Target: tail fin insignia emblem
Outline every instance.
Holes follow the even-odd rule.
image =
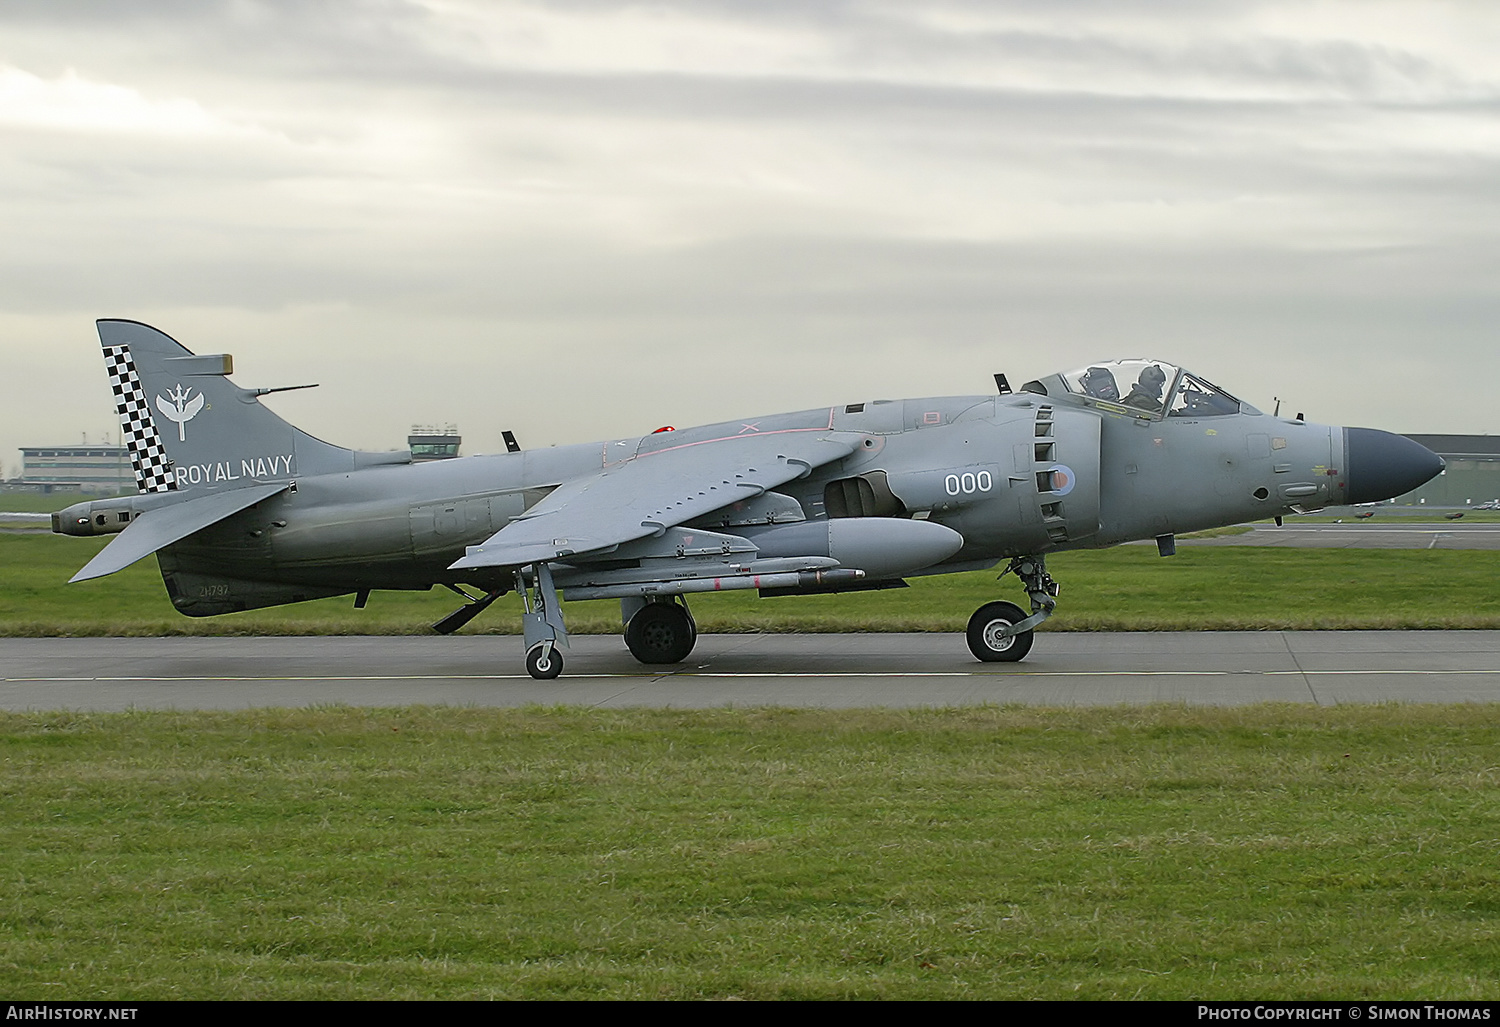
[[[158,395],[156,399],[156,406],[167,418],[177,424],[179,431],[179,442],[185,442],[185,423],[193,418],[204,407],[204,398],[202,394],[188,398],[192,390],[186,389],[179,383],[176,389],[168,392],[166,397]]]

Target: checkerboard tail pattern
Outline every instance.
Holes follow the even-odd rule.
[[[105,346],[104,351],[112,391],[114,395],[126,445],[130,453],[140,491],[144,493],[176,490],[176,484],[170,461],[150,411],[149,405],[128,346]]]

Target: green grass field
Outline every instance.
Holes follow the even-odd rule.
[[[1494,706],[1314,708],[858,711],[672,711],[431,709],[0,715],[0,994],[9,999],[334,998],[1495,998],[1500,898],[1493,871],[1500,854],[1500,720]],[[1146,546],[1054,557],[1064,604],[1048,628],[1500,627],[1499,553],[1184,547],[1170,560]],[[418,632],[454,606],[449,594],[377,593],[363,612],[341,599],[199,621],[173,612],[152,560],[97,582],[64,584],[103,541],[0,534],[0,633],[13,634]],[[915,580],[910,590],[773,601],[735,593],[693,601],[703,630],[957,630],[979,603],[1020,593],[992,572]],[[618,631],[616,603],[567,604],[575,629]],[[518,616],[505,601],[466,630],[513,631]]]
[[[0,497],[0,512],[52,512],[86,499],[95,498],[78,495],[46,495],[23,493],[2,493]]]
[[[1181,547],[1174,558],[1160,559],[1152,546],[1127,546],[1104,551],[1061,554],[1048,561],[1063,590],[1059,611],[1043,630],[1120,630],[1406,628],[1500,628],[1500,551],[1290,550],[1254,547]],[[93,635],[417,633],[456,607],[459,600],[441,588],[429,593],[376,592],[365,610],[355,610],[349,597],[206,619],[188,619],[172,610],[153,559],[144,560],[116,575],[68,586],[66,580],[102,546],[104,541],[37,534],[0,534],[0,635]],[[997,581],[995,571],[914,579],[908,590],[760,600],[751,592],[691,597],[695,618],[703,631],[960,631],[975,608],[994,599],[1023,600],[1014,578]],[[570,629],[582,633],[620,631],[617,602],[565,603]],[[508,633],[519,630],[519,602],[511,595],[473,622],[465,631]]]
[[[0,714],[0,993],[9,999],[626,998],[1270,998],[1495,999],[1499,925],[1500,723],[1491,707],[1260,708],[1227,710],[669,711],[432,709],[264,711],[229,714]]]

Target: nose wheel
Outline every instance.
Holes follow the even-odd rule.
[[[1004,632],[1027,618],[1023,611],[1012,603],[1000,601],[987,604],[976,611],[969,620],[966,635],[967,644],[975,658],[983,662],[1014,662],[1023,659],[1030,651],[1034,638],[1033,630],[1028,630],[1008,635]]]

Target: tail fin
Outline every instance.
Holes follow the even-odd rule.
[[[296,477],[352,470],[359,466],[409,459],[405,454],[362,454],[325,443],[296,428],[259,403],[257,392],[240,388],[227,379],[234,366],[230,355],[196,355],[162,332],[139,322],[102,318],[97,326],[124,435],[141,492],[218,490],[291,480]]]

